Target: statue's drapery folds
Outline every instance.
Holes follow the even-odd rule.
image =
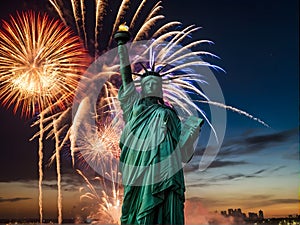
[[[119,92],[119,98],[123,112],[123,117],[126,122],[125,127],[120,140],[120,146],[122,150],[120,159],[124,188],[124,198],[123,202],[121,224],[184,224],[184,216],[183,212],[184,204],[184,193],[185,189],[183,173],[180,156],[176,150],[178,145],[181,129],[181,123],[175,111],[171,108],[160,103],[157,97],[140,98],[133,83],[127,87],[125,92],[122,87]]]

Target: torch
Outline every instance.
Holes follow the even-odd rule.
[[[121,72],[123,86],[125,86],[129,84],[133,81],[132,77],[132,73],[129,59],[128,50],[126,46],[126,44],[130,39],[130,35],[128,26],[125,25],[125,23],[120,25],[118,31],[114,34],[114,38],[118,45],[118,53],[120,60],[120,74]]]
[[[118,45],[123,45],[127,43],[130,39],[129,27],[125,25],[125,23],[120,25],[118,31],[115,33],[114,38],[116,41]]]

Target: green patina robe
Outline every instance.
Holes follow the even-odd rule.
[[[171,108],[159,102],[159,98],[155,97],[140,98],[139,94],[132,83],[126,87],[126,91],[124,91],[122,86],[119,92],[119,99],[123,112],[123,117],[126,124],[121,136],[120,143],[121,150],[120,163],[124,188],[124,195],[122,209],[121,224],[184,224],[184,194],[185,190],[180,151],[178,151],[178,145],[181,129],[181,123],[175,111]]]

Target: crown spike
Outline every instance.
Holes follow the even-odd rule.
[[[155,70],[155,62],[154,60],[152,66],[151,70],[154,72]]]

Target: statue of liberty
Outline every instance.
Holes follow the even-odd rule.
[[[198,136],[203,120],[198,118],[193,117],[186,123],[190,123],[192,129],[184,129],[175,109],[164,102],[162,82],[162,77],[159,71],[155,71],[154,65],[149,71],[143,63],[144,73],[139,75],[141,79],[141,92],[138,92],[133,81],[131,66],[129,61],[128,50],[125,44],[129,41],[130,35],[128,31],[118,31],[114,37],[118,44],[118,52],[120,60],[120,71],[122,79],[122,85],[119,90],[118,97],[123,113],[123,118],[125,122],[125,126],[120,139],[121,156],[120,157],[120,166],[124,188],[124,193],[121,220],[121,224],[184,224],[184,213],[185,189],[183,169],[182,163],[186,163],[191,159],[193,152],[193,144]]]

